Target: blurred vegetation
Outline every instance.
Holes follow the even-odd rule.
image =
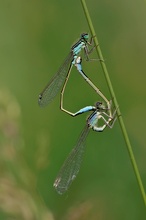
[[[55,73],[67,55],[71,46],[82,32],[88,32],[88,27],[79,1],[48,1],[44,0],[28,1],[5,0],[0,2],[0,24],[1,28],[0,43],[0,162],[0,219],[4,220],[21,219],[77,220],[88,219],[112,220],[145,219],[145,209],[120,129],[117,122],[112,130],[108,129],[101,133],[90,132],[87,142],[85,157],[79,174],[66,195],[60,196],[53,190],[53,182],[60,167],[75,143],[80,132],[84,126],[87,115],[81,115],[80,117],[72,118],[59,110],[59,94],[49,106],[43,109],[39,108],[37,101],[40,92],[49,80]],[[145,112],[146,104],[145,100],[146,94],[145,84],[146,80],[146,67],[145,63],[146,51],[146,31],[145,27],[146,13],[146,3],[142,1],[98,1],[92,0],[87,2],[91,16],[108,69],[129,135],[144,185],[146,187],[146,174],[145,157],[146,153],[145,142],[145,127],[146,121]],[[65,94],[65,108],[75,111],[87,105],[93,105],[99,98],[77,73],[74,68]],[[98,62],[83,62],[83,66],[86,73],[110,99],[107,87]]]

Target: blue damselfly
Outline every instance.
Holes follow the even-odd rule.
[[[87,33],[83,33],[78,41],[73,45],[69,54],[57,72],[44,89],[40,94],[39,97],[38,102],[41,107],[43,107],[49,104],[54,98],[57,94],[64,83],[64,82],[71,70],[73,65],[74,65],[77,57],[83,48],[86,56],[86,59],[89,60],[89,54],[93,49],[95,46],[91,48],[90,52],[88,46],[91,46],[92,44],[92,39],[93,39],[92,37],[90,43],[89,40],[89,34]]]

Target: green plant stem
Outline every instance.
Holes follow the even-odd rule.
[[[131,161],[134,171],[139,187],[145,206],[146,204],[146,196],[142,181],[140,175],[136,162],[134,155],[129,139],[124,123],[116,97],[113,89],[109,75],[106,66],[104,61],[103,63],[103,56],[101,51],[99,45],[95,31],[90,17],[87,6],[86,5],[85,0],[81,0],[81,1],[86,18],[91,32],[92,36],[94,36],[94,42],[96,46],[96,50],[99,58],[101,60],[101,64],[104,75],[110,92],[112,98],[113,104],[114,102],[115,107],[117,110],[117,114],[119,122],[123,135],[127,148]]]

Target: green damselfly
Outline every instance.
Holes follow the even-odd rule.
[[[85,150],[85,141],[90,129],[93,129],[94,131],[101,132],[107,127],[112,128],[114,123],[116,119],[115,114],[116,116],[116,109],[113,114],[108,115],[105,111],[109,110],[108,107],[105,107],[102,102],[97,102],[95,106],[87,106],[81,109],[77,112],[76,111],[75,116],[89,111],[93,111],[91,115],[87,118],[86,124],[83,130],[80,135],[76,145],[72,150],[71,152],[65,161],[58,174],[53,185],[58,193],[61,194],[65,193],[68,189],[73,181],[76,177],[80,169],[81,164]],[[98,123],[100,119],[102,119],[104,123],[102,126],[98,126]]]

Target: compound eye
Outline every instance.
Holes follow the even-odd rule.
[[[90,39],[89,38],[89,34],[87,33],[83,33],[82,35],[81,33],[81,38],[85,39],[86,40]]]

